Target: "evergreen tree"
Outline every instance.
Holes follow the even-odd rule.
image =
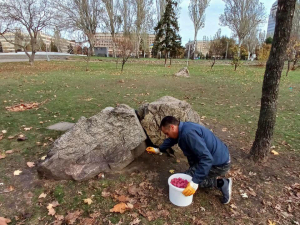
[[[156,34],[155,40],[153,48],[153,53],[160,51],[164,52],[165,56],[165,67],[168,55],[176,55],[176,54],[179,48],[180,50],[181,44],[181,38],[178,33],[179,29],[176,12],[177,6],[177,2],[173,0],[167,0],[167,3],[165,11],[161,19],[158,24],[154,29]],[[170,59],[170,65],[171,63],[171,57]]]

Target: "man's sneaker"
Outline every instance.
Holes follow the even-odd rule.
[[[221,191],[223,195],[223,199],[220,201],[224,204],[228,204],[229,203],[231,199],[232,189],[232,178],[226,179],[227,178],[223,178],[223,182],[224,182],[223,186],[219,188]]]

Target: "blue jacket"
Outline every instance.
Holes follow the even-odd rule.
[[[180,122],[179,127],[178,139],[167,138],[159,148],[163,153],[167,149],[178,143],[184,154],[188,159],[190,166],[197,164],[198,165],[192,180],[195,183],[200,184],[207,176],[212,166],[219,166],[224,165],[230,162],[230,158],[228,149],[226,145],[208,129],[198,124],[190,122]]]

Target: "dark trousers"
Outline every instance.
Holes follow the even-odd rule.
[[[227,172],[229,171],[230,167],[230,163],[229,163],[222,166],[212,166],[207,177],[199,184],[199,187],[204,188],[218,187],[217,186],[217,177],[224,177]],[[193,165],[185,172],[184,173],[189,175],[193,177],[198,165]]]

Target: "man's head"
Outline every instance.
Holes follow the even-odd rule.
[[[165,116],[161,122],[160,127],[160,128],[162,132],[170,138],[176,139],[177,137],[178,139],[179,124],[179,120],[178,120],[174,117],[170,116],[166,116],[166,118]]]

